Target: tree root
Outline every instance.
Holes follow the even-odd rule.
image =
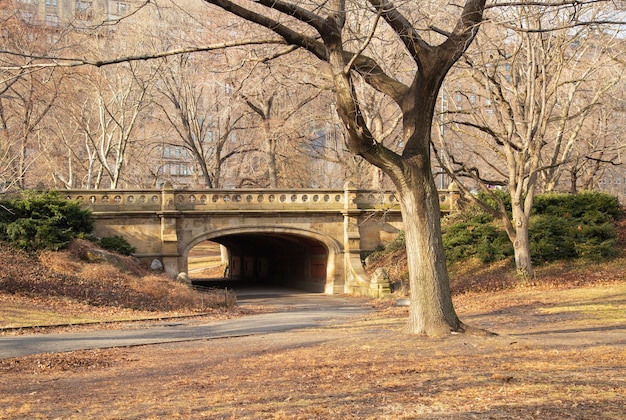
[[[494,336],[498,336],[498,334],[484,329],[475,327],[462,323],[460,323],[460,328],[457,330],[452,330],[452,334],[457,333],[463,333],[468,335],[484,337]]]
[[[425,331],[412,331],[410,324],[406,326],[405,331],[407,334],[414,335],[421,335],[433,339],[444,339],[456,334],[464,334],[481,337],[490,337],[499,336],[499,334],[480,328],[465,324],[459,321],[457,328],[444,324],[437,325],[438,328],[431,328]]]

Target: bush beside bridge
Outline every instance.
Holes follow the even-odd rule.
[[[621,231],[622,209],[616,197],[600,192],[586,192],[578,194],[544,194],[536,197],[530,226],[531,254],[534,265],[545,270],[552,263],[558,264],[583,265],[589,263],[607,263],[622,255],[623,247],[619,237]],[[446,216],[442,221],[443,239],[452,280],[452,289],[457,292],[470,290],[497,289],[515,285],[513,254],[512,245],[499,220],[474,205],[466,205],[463,210]],[[377,251],[368,257],[368,272],[382,265],[387,269],[395,291],[406,292],[406,269],[403,243],[401,235],[383,250]],[[558,278],[546,281],[559,282]],[[506,205],[508,197],[503,196]]]

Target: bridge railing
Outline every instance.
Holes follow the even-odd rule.
[[[111,211],[135,211],[156,212],[162,210],[162,192],[159,190],[68,190],[63,192],[66,198],[79,201],[84,206],[98,212]]]
[[[344,190],[334,189],[300,189],[296,190],[276,189],[236,189],[202,190],[177,190],[170,188],[159,190],[64,190],[65,198],[79,201],[85,207],[90,208],[95,212],[151,212],[172,211],[195,212],[209,211],[213,212],[226,211],[250,212],[259,211],[321,211],[340,212],[346,210],[398,211],[400,207],[396,194],[391,191],[364,190],[348,187]],[[453,190],[439,190],[441,210],[448,211],[455,208],[458,194]]]
[[[232,190],[177,190],[173,192],[174,205],[178,210],[197,211],[228,211],[257,210],[261,211],[272,210],[341,210],[345,204],[344,190],[282,190],[274,189],[270,190],[244,189],[234,189]]]

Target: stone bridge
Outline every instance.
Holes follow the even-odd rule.
[[[389,291],[389,283],[373,281],[365,272],[361,260],[362,253],[374,250],[394,237],[402,228],[400,206],[393,192],[361,190],[347,184],[344,190],[316,190],[242,189],[220,190],[176,190],[167,185],[161,190],[71,190],[64,193],[68,199],[78,200],[84,207],[92,210],[95,221],[95,233],[99,237],[121,235],[136,249],[136,257],[149,263],[155,259],[160,260],[166,272],[173,277],[188,270],[188,256],[191,249],[202,241],[209,240],[223,245],[228,251],[229,275],[231,279],[287,286],[328,294],[339,293],[379,296]],[[448,211],[456,206],[457,193],[442,189],[440,196],[442,211]]]

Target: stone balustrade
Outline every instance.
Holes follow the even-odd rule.
[[[63,192],[66,199],[76,200],[86,207],[90,208],[94,211],[110,211],[114,210],[127,211],[138,211],[156,212],[161,210],[162,206],[162,192],[157,190],[68,190]]]
[[[233,189],[235,190],[185,191],[178,190],[173,193],[174,205],[177,210],[190,211],[228,211],[232,210],[241,211],[303,210],[317,211],[322,210],[333,210],[337,211],[343,209],[345,205],[344,191],[340,190],[263,190]]]
[[[362,190],[348,187],[344,190],[334,189],[304,189],[294,190],[272,189],[226,189],[204,190],[176,190],[167,187],[161,190],[64,190],[65,198],[79,201],[85,208],[90,208],[95,212],[158,212],[163,211],[208,212],[233,211],[242,212],[269,211],[306,211],[341,212],[347,210],[400,211],[400,205],[394,192],[384,191]],[[454,190],[440,190],[440,204],[443,212],[454,209],[457,198]]]

